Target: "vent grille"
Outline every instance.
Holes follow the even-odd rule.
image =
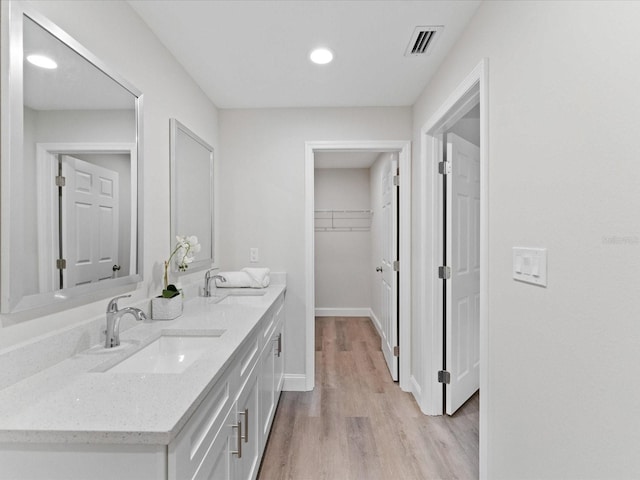
[[[440,33],[444,27],[442,26],[417,26],[412,35],[405,53],[405,56],[409,56],[428,55],[433,49],[437,39],[440,35]]]

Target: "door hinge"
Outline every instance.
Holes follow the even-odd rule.
[[[395,357],[399,357],[399,346],[394,346],[393,351],[393,356]]]
[[[400,179],[399,175],[394,175],[393,178],[393,186],[399,186],[400,184]]]
[[[442,370],[438,372],[438,381],[439,383],[450,384],[450,372]]]
[[[444,175],[452,174],[451,173],[452,169],[451,162],[445,161],[447,162],[439,162],[438,166],[438,170],[439,174]]]
[[[59,187],[64,187],[66,184],[66,179],[64,176],[60,175],[59,175],[55,177],[55,185]]]
[[[393,270],[397,272],[400,270],[400,262],[398,260],[394,260],[396,261],[393,261]]]
[[[438,277],[441,279],[450,279],[451,277],[451,267],[447,266],[442,266],[438,267]]]
[[[66,259],[57,259],[56,262],[56,268],[60,270],[66,269]]]

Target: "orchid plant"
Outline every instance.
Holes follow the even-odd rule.
[[[171,298],[178,295],[179,292],[176,286],[168,283],[169,268],[173,259],[178,270],[184,273],[188,268],[189,264],[193,262],[194,254],[200,251],[201,246],[198,242],[197,236],[193,235],[191,236],[176,236],[176,245],[169,257],[164,263],[164,278],[163,276],[164,287],[162,294],[162,298]]]

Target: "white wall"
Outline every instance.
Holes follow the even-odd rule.
[[[640,2],[520,2],[484,1],[462,37],[414,106],[414,146],[420,145],[420,129],[483,57],[489,58],[488,130],[489,134],[489,233],[488,366],[488,390],[481,392],[481,402],[487,402],[488,479],[640,478],[640,427],[640,382],[640,321],[640,193],[640,117],[638,34]],[[549,287],[539,288],[513,281],[511,277],[512,246],[548,247]],[[419,148],[414,148],[414,221],[425,221],[418,180],[424,173]],[[421,239],[414,234],[414,260],[419,269]],[[421,292],[420,272],[415,269],[414,292]],[[421,319],[414,310],[414,328],[419,328]]]
[[[220,135],[223,139],[220,170],[225,182],[220,186],[219,217],[219,230],[224,233],[220,240],[220,263],[223,269],[243,267],[249,262],[249,247],[260,247],[260,263],[276,271],[286,271],[288,275],[288,287],[286,301],[286,324],[285,347],[288,351],[285,368],[288,375],[303,375],[305,367],[305,320],[304,191],[305,141],[342,140],[405,140],[411,136],[411,108],[342,108],[254,109],[220,110]]]
[[[371,304],[371,231],[315,231],[315,309],[369,309]],[[338,169],[316,169],[314,177],[315,185],[315,210],[369,210],[371,206],[369,169],[359,168],[350,169],[340,168]]]
[[[157,294],[161,288],[162,262],[168,256],[171,242],[169,231],[169,117],[176,117],[217,149],[218,145],[218,113],[216,108],[151,32],[125,1],[105,2],[83,1],[62,1],[58,2],[36,1],[30,3],[143,93],[144,187],[144,280],[123,305],[138,304],[148,310],[148,298]],[[0,348],[91,318],[103,317],[107,301],[100,301],[63,312],[17,323],[3,315],[0,320],[4,327],[0,333]],[[201,281],[201,272],[184,277],[182,282]]]

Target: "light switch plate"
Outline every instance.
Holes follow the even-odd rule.
[[[547,286],[547,248],[535,248],[513,247],[513,279],[519,281],[545,287]]]

